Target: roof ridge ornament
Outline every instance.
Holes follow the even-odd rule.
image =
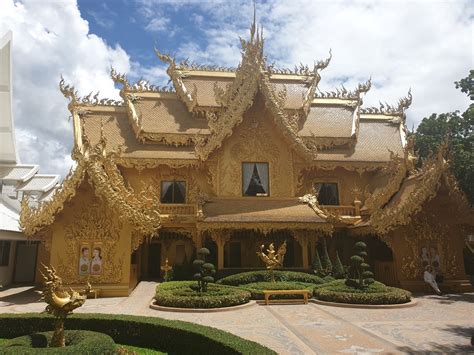
[[[400,98],[398,102],[397,106],[389,104],[386,102],[383,103],[379,100],[379,107],[373,107],[361,108],[360,112],[366,114],[379,114],[391,116],[400,116],[403,123],[404,123],[406,118],[405,111],[411,106],[412,100],[411,88],[410,88],[406,97]]]
[[[308,83],[309,87],[307,91],[303,96],[303,102],[302,106],[305,117],[309,114],[311,106],[312,101],[315,96],[316,90],[321,79],[320,70],[324,70],[329,64],[332,58],[332,48],[329,51],[329,56],[326,60],[315,61],[312,76]]]
[[[191,92],[186,88],[182,80],[183,75],[179,68],[178,68],[174,57],[172,58],[168,55],[161,53],[155,46],[155,53],[160,60],[165,63],[169,64],[166,71],[170,78],[176,91],[177,95],[186,105],[189,112],[193,111],[197,104],[197,87],[195,84],[193,87],[193,91]]]
[[[59,84],[59,88],[61,92],[69,101],[68,108],[71,113],[75,111],[79,112],[78,106],[95,106],[99,105],[114,106],[122,106],[124,102],[122,100],[118,100],[106,98],[99,99],[99,95],[100,91],[97,91],[93,97],[93,91],[84,97],[79,97],[78,92],[73,85],[66,84],[62,74]]]

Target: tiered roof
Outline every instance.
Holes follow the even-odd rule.
[[[52,223],[55,214],[62,210],[62,204],[73,196],[73,191],[83,179],[86,170],[94,187],[107,203],[127,212],[122,217],[134,224],[136,229],[149,232],[160,224],[158,211],[130,197],[134,194],[124,183],[114,164],[135,168],[154,167],[164,164],[176,167],[202,164],[213,156],[244,120],[244,114],[253,104],[257,96],[263,100],[266,109],[289,146],[304,160],[308,167],[317,166],[328,168],[357,166],[358,171],[375,167],[387,169],[390,177],[387,185],[375,191],[362,208],[371,218],[350,219],[350,224],[371,226],[380,233],[384,233],[397,223],[402,203],[394,202],[420,181],[436,189],[436,183],[443,174],[434,174],[432,170],[441,171],[442,161],[417,173],[414,168],[412,145],[407,145],[405,119],[405,112],[412,102],[411,92],[394,106],[382,104],[377,108],[363,108],[363,96],[371,87],[370,79],[350,92],[344,88],[325,93],[318,92],[317,88],[322,70],[328,66],[331,58],[316,63],[312,68],[301,66],[291,70],[279,70],[267,64],[263,52],[264,39],[253,24],[249,41],[242,40],[242,61],[237,68],[206,67],[186,62],[178,63],[172,58],[157,51],[157,56],[167,64],[172,87],[157,87],[143,80],[131,84],[125,75],[111,70],[111,78],[121,86],[120,94],[122,101],[98,99],[98,94],[80,98],[74,88],[60,81],[60,89],[68,100],[74,123],[75,148],[73,157],[79,162],[78,168],[83,169],[70,177],[48,205],[41,210],[26,210],[25,227],[30,234]],[[288,222],[285,218],[309,224],[347,223],[319,205],[313,196],[305,196],[302,202],[311,206],[298,206],[294,198],[287,200],[265,199],[249,206],[245,201],[230,201],[217,199],[203,207],[199,223],[220,223],[231,220],[243,223],[258,220],[263,223]],[[428,196],[423,195],[411,203],[410,211],[415,213]],[[113,190],[108,190],[107,179],[113,182]],[[146,211],[135,216],[134,210]],[[137,225],[137,221],[142,221],[144,226]]]

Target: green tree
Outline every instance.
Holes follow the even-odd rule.
[[[209,282],[214,282],[214,276],[216,272],[215,267],[212,263],[206,263],[206,257],[210,255],[210,251],[206,248],[200,248],[197,253],[197,258],[194,260],[193,265],[197,272],[194,275],[194,279],[198,282],[197,285],[192,285],[191,288],[196,291],[201,292],[207,292],[207,286]]]
[[[367,247],[365,243],[361,241],[355,243],[356,254],[350,258],[350,265],[348,275],[346,279],[345,284],[348,286],[357,288],[362,289],[374,282],[373,276],[374,277],[373,273],[369,269],[370,267],[365,261],[367,257]]]
[[[327,275],[331,275],[331,274],[333,270],[333,266],[328,253],[327,247],[326,238],[322,238],[322,251],[321,262],[323,270],[323,272]]]
[[[333,274],[336,279],[341,279],[345,278],[346,274],[344,267],[341,261],[337,250],[336,253],[336,257],[335,261],[333,265]]]
[[[315,254],[313,258],[312,267],[313,270],[316,275],[322,277],[326,275],[323,275],[323,270],[320,257],[319,254],[317,246],[315,249]]]
[[[437,147],[447,138],[448,138],[451,166],[452,171],[471,204],[474,202],[474,159],[474,70],[470,70],[469,76],[455,83],[456,88],[470,97],[471,103],[468,109],[462,114],[458,111],[449,113],[433,114],[429,117],[424,118],[418,127],[415,133],[415,149],[421,158],[426,158],[432,152],[436,151]]]

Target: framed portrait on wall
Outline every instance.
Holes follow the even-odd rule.
[[[92,248],[92,252],[90,266],[90,274],[93,275],[100,275],[102,274],[103,266],[103,244],[101,243],[94,243]]]
[[[90,274],[91,258],[91,252],[90,245],[88,244],[81,244],[79,251],[79,276],[87,276]]]

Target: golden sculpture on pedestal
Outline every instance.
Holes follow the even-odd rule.
[[[275,282],[273,271],[275,269],[283,266],[284,257],[286,253],[286,239],[283,244],[279,247],[277,252],[275,252],[274,242],[270,244],[267,250],[267,254],[265,254],[263,250],[265,245],[261,244],[260,251],[257,251],[257,254],[264,263],[265,263],[266,267],[269,271],[272,282]]]
[[[50,346],[53,347],[65,347],[64,323],[67,316],[73,312],[73,310],[83,305],[87,298],[87,293],[91,291],[91,286],[88,281],[86,287],[82,292],[77,292],[71,289],[68,291],[64,290],[62,284],[62,279],[58,276],[54,267],[53,266],[49,267],[43,265],[47,274],[42,273],[44,280],[45,286],[42,292],[43,300],[48,304],[46,307],[45,312],[52,314],[56,319],[56,323]]]

